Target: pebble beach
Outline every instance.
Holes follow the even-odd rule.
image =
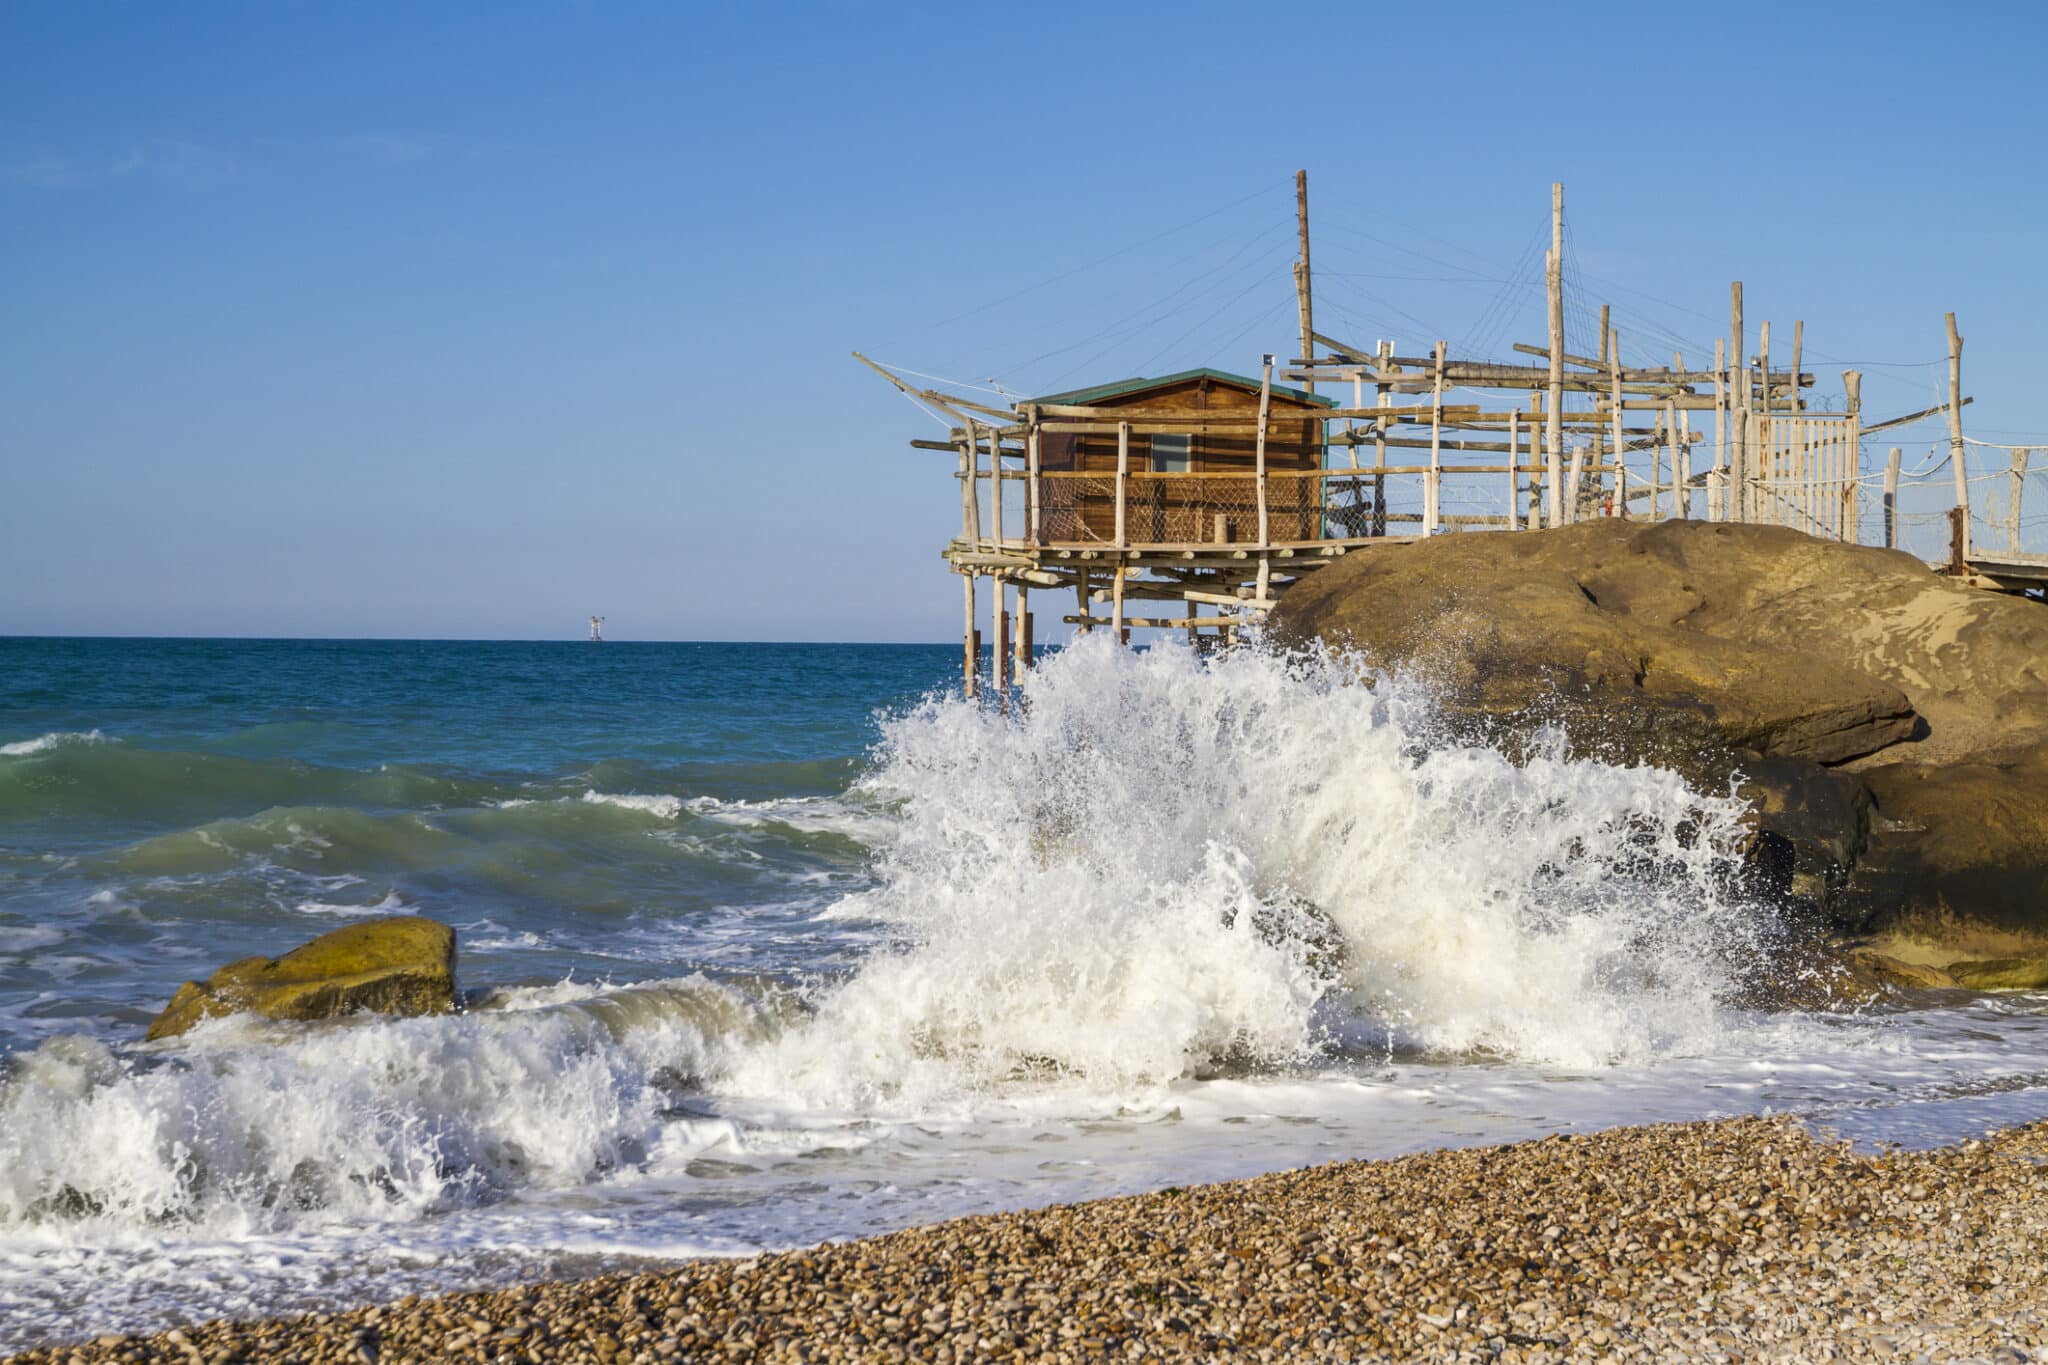
[[[1221,1184],[975,1218],[745,1260],[699,1260],[666,1271],[429,1298],[281,1321],[217,1321],[163,1333],[33,1348],[15,1362],[346,1362],[357,1365],[436,1361],[909,1360],[1532,1361],[1583,1360],[2028,1360],[2048,1337],[2048,1123],[1934,1150],[1861,1152],[1782,1119],[1747,1119],[1633,1128],[1373,1161],[1342,1162]]]

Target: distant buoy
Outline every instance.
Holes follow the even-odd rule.
[[[589,619],[589,638],[592,643],[602,643],[602,627],[605,617],[598,615],[592,615]]]

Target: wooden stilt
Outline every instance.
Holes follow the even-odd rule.
[[[978,637],[975,620],[975,576],[971,574],[962,574],[965,604],[965,624],[963,638],[964,663],[963,668],[963,694],[969,698],[976,696],[978,679]]]
[[[1737,281],[1731,283],[1731,324],[1728,363],[1728,399],[1732,406],[1730,414],[1730,434],[1733,445],[1730,460],[1733,493],[1730,520],[1740,522],[1752,521],[1754,513],[1751,485],[1754,474],[1747,446],[1749,394],[1743,314],[1743,284]]]
[[[1562,292],[1562,243],[1563,187],[1560,181],[1552,184],[1551,243],[1546,262],[1548,357],[1544,443],[1554,461],[1562,448],[1563,372],[1565,347]],[[1570,520],[1577,520],[1577,509],[1575,504],[1570,513]]]
[[[1617,331],[1611,333],[1608,352],[1609,364],[1611,423],[1611,434],[1616,482],[1613,507],[1613,515],[1627,517],[1623,472],[1625,468],[1626,442],[1619,358],[1619,337]]]
[[[1891,447],[1888,454],[1883,489],[1883,523],[1885,548],[1898,549],[1897,530],[1897,498],[1903,453],[1899,447]]]
[[[2005,525],[2006,547],[2009,554],[2018,555],[2021,551],[2021,511],[2025,478],[2029,468],[2031,448],[2017,448],[2012,451]]]
[[[1435,535],[1440,523],[1441,513],[1442,441],[1442,414],[1443,410],[1445,342],[1439,339],[1434,352],[1430,448],[1430,468],[1426,478],[1423,523],[1423,536]]]
[[[1013,680],[1021,681],[1023,673],[1033,665],[1030,619],[1027,590],[1020,582],[1015,591],[1015,615],[1013,625],[1014,643],[1013,666]]]
[[[1520,492],[1519,474],[1517,468],[1520,462],[1519,445],[1518,413],[1511,411],[1509,415],[1508,444],[1509,448],[1508,469],[1508,479],[1509,485],[1507,503],[1508,530],[1520,529],[1518,520]]]
[[[1952,467],[1956,506],[1961,510],[1958,557],[1966,562],[1971,551],[1969,497],[1966,469],[1965,446],[1961,425],[1960,362],[1963,340],[1957,328],[1955,313],[1945,314],[1948,342],[1949,396],[1947,415],[1950,438],[1950,460]]]

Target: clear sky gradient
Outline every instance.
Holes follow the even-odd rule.
[[[949,457],[905,446],[938,426],[849,359],[849,351],[1025,394],[1208,363],[1240,371],[1293,346],[1291,172],[1310,170],[1319,322],[1354,339],[1498,354],[1543,334],[1541,259],[1551,179],[1567,183],[1573,346],[1593,346],[1590,310],[1612,301],[1629,359],[1705,361],[1725,325],[1728,280],[1746,281],[1749,322],[1806,320],[1807,362],[1837,394],[1845,362],[1862,364],[1870,420],[1938,402],[1945,309],[1961,315],[1972,434],[2047,444],[2048,116],[2038,69],[2048,30],[2042,5],[1412,6],[1397,27],[1358,12],[1229,6],[10,4],[0,8],[0,633],[575,637],[601,611],[614,638],[956,639],[960,592],[936,556],[958,519]],[[1938,432],[1910,432],[1909,461]]]

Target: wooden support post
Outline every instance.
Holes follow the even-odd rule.
[[[2008,553],[2016,556],[2021,550],[2021,511],[2024,483],[2030,461],[2031,449],[2022,447],[2011,451],[2011,465],[2009,475],[2009,493],[2006,510],[2006,546]]]
[[[1258,543],[1262,549],[1270,545],[1266,451],[1268,435],[1273,367],[1273,357],[1265,356],[1255,441],[1255,464],[1256,506],[1258,522]]]
[[[1673,505],[1671,514],[1673,519],[1687,519],[1689,515],[1691,477],[1689,436],[1675,398],[1667,402],[1665,413],[1667,433],[1671,443],[1670,471],[1672,476]],[[1674,370],[1685,373],[1682,353],[1673,351]]]
[[[1444,367],[1446,343],[1440,339],[1435,346],[1432,398],[1430,453],[1430,468],[1426,477],[1424,515],[1422,533],[1426,537],[1436,534],[1441,518],[1442,433],[1442,415],[1444,391]]]
[[[1568,522],[1575,522],[1579,520],[1580,494],[1584,448],[1575,446],[1572,452],[1565,489],[1565,494]]]
[[[1614,463],[1617,474],[1613,514],[1625,518],[1627,514],[1624,479],[1626,445],[1620,379],[1618,331],[1610,335],[1608,352],[1609,359],[1611,419]]]
[[[1562,290],[1562,245],[1563,189],[1561,181],[1552,184],[1551,247],[1546,263],[1548,347],[1547,404],[1545,438],[1546,447],[1553,453],[1562,449],[1562,404],[1563,400],[1564,332]],[[1571,519],[1576,520],[1576,506]]]
[[[1128,643],[1124,618],[1126,566],[1120,559],[1115,568],[1112,583],[1112,609],[1111,622],[1113,633],[1119,643]]]
[[[1386,534],[1385,475],[1379,474],[1374,478],[1373,497],[1372,535],[1382,537]],[[1384,420],[1375,421],[1375,467],[1383,470],[1387,463],[1386,424]],[[1391,369],[1393,349],[1391,341],[1381,340],[1377,348],[1377,373],[1384,374]],[[1375,385],[1375,407],[1382,408],[1388,406],[1390,387],[1387,383],[1381,382]]]
[[[1547,498],[1545,522],[1547,526],[1556,527],[1576,519],[1575,509],[1570,508],[1565,499],[1562,471],[1562,453],[1557,443],[1549,441],[1536,425],[1532,423],[1531,432],[1532,448],[1540,439],[1543,444],[1543,456],[1541,462],[1544,466]]]
[[[963,695],[969,698],[976,697],[978,689],[978,634],[975,621],[975,575],[962,573],[965,604]]]
[[[1843,373],[1846,399],[1846,417],[1845,444],[1842,461],[1843,484],[1840,503],[1840,538],[1851,544],[1860,543],[1861,407],[1860,388],[1861,374],[1853,369]]]
[[[1609,358],[1608,352],[1611,306],[1603,303],[1599,314],[1600,346],[1599,361],[1602,367],[1607,366]]]
[[[1774,411],[1771,376],[1770,353],[1771,327],[1769,320],[1760,323],[1759,344],[1759,366],[1761,373],[1761,409],[1767,416]]]
[[[1970,552],[1970,517],[1964,441],[1961,424],[1960,362],[1963,340],[1958,331],[1954,312],[1946,314],[1948,344],[1949,398],[1947,413],[1950,438],[1950,461],[1952,465],[1956,504],[1961,511],[1959,544],[1956,557],[1966,562]]]
[[[1035,643],[1034,616],[1024,609],[1024,593],[1020,588],[1019,597],[1019,615],[1021,623],[1020,648],[1020,657],[1025,668],[1035,668]]]
[[[1692,497],[1692,447],[1693,437],[1690,427],[1690,411],[1679,409],[1679,448],[1683,471],[1678,490],[1679,504],[1678,517],[1691,519]]]
[[[1717,522],[1727,519],[1729,487],[1726,438],[1727,424],[1726,419],[1725,348],[1723,339],[1717,338],[1715,344],[1714,373],[1714,444],[1713,469],[1708,482],[1707,513],[1709,521]]]
[[[1312,290],[1306,173],[1305,169],[1297,171],[1296,177],[1299,256],[1294,271],[1297,290],[1300,331],[1301,357],[1311,361],[1315,358],[1312,310]],[[1315,394],[1315,381],[1311,378],[1303,382],[1304,392]]]
[[[1270,588],[1271,558],[1269,554],[1261,554],[1256,568],[1254,603],[1263,608],[1271,605]]]
[[[1004,538],[1004,494],[1001,445],[1001,438],[997,429],[989,428],[991,510],[991,525],[992,541],[995,548],[1000,549]]]
[[[1117,428],[1117,463],[1114,511],[1114,529],[1115,547],[1120,552],[1128,548],[1127,536],[1127,493],[1129,477],[1129,453],[1131,425],[1128,421],[1119,421]]]
[[[1519,443],[1518,413],[1510,410],[1507,441],[1509,448],[1507,465],[1509,485],[1507,504],[1508,529],[1512,531],[1520,529],[1518,521],[1520,492],[1520,483],[1517,468],[1520,464]]]
[[[1897,499],[1902,460],[1902,450],[1898,447],[1893,447],[1889,450],[1883,488],[1883,519],[1885,548],[1898,549],[1897,534]]]
[[[1796,413],[1803,411],[1805,406],[1799,377],[1801,370],[1803,347],[1803,320],[1795,318],[1791,365],[1792,374],[1789,410]]]
[[[1010,617],[1005,604],[1005,589],[1003,579],[992,576],[993,593],[991,607],[991,624],[993,643],[991,666],[992,687],[1001,710],[1007,712],[1007,697],[1010,639]]]
[[[1078,614],[1085,619],[1091,615],[1090,588],[1092,573],[1084,568],[1077,573],[1076,586]],[[1088,634],[1092,628],[1085,620],[1078,628],[1078,634]]]
[[[1749,387],[1743,312],[1743,284],[1736,281],[1731,283],[1731,322],[1728,379],[1732,449],[1730,460],[1733,495],[1730,521],[1749,522],[1754,516],[1754,501],[1752,493],[1753,458],[1748,448]]]
[[[1039,423],[1034,410],[1027,435],[1027,542],[1034,546],[1041,544],[1041,497],[1040,462],[1041,452]]]
[[[962,536],[971,548],[978,548],[980,535],[979,526],[978,463],[975,424],[970,420],[965,427],[965,437],[961,449],[961,475],[963,491]]]

